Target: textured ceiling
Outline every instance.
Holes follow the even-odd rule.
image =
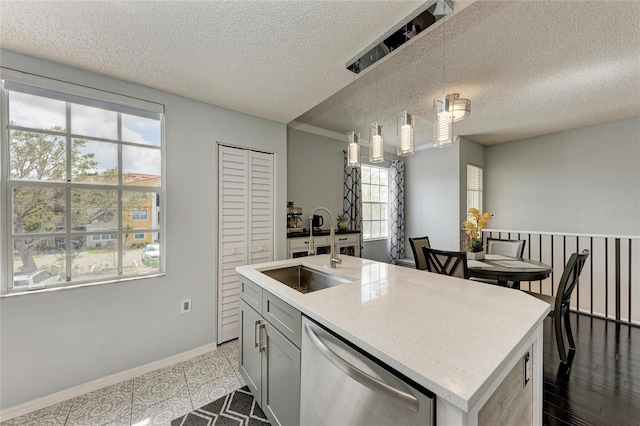
[[[343,134],[355,127],[366,139],[369,122],[377,121],[386,126],[386,143],[395,144],[396,114],[406,108],[418,115],[417,146],[431,144],[432,100],[443,93],[458,92],[473,102],[471,116],[456,125],[455,133],[487,145],[640,115],[640,1],[497,1],[455,2],[456,12],[433,26],[356,78],[344,68],[344,64],[425,2],[421,1],[106,1],[0,1],[0,47],[87,70],[284,123],[294,120]]]
[[[376,120],[385,126],[385,143],[395,147],[397,112],[406,109],[418,115],[416,146],[429,146],[432,140],[433,99],[445,93],[459,92],[461,97],[471,99],[471,116],[455,125],[455,133],[486,145],[521,139],[640,115],[640,2],[610,1],[515,1],[511,2],[479,1],[429,28],[409,43],[408,47],[399,49],[359,76],[353,83],[301,116],[295,121],[344,134],[354,128],[368,140],[368,124]]]
[[[421,1],[65,1],[2,1],[0,5],[0,47],[124,80],[276,121],[287,123],[351,82],[350,73],[344,69],[346,62],[425,2]]]

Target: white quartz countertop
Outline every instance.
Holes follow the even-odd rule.
[[[499,373],[521,344],[547,315],[550,309],[548,305],[520,291],[426,272],[365,259],[343,256],[343,263],[335,269],[328,268],[328,254],[238,267],[238,272],[318,322],[467,413]],[[258,271],[299,264],[348,278],[353,282],[306,294],[301,293],[263,274]]]

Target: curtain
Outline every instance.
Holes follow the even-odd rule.
[[[405,248],[404,244],[405,238],[405,231],[404,233],[405,221],[404,198],[405,165],[404,161],[399,160],[391,162],[390,171],[390,180],[389,184],[390,196],[390,236],[389,243],[390,263],[397,264],[397,260],[405,257]]]
[[[360,167],[353,168],[348,165],[347,152],[344,150],[344,175],[343,198],[343,214],[348,218],[350,230],[362,230],[362,218],[361,213],[362,207],[360,191],[361,191]],[[349,254],[354,255],[354,253],[350,253]]]

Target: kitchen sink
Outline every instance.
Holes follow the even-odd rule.
[[[264,274],[302,293],[308,293],[343,284],[350,282],[350,280],[330,274],[329,274],[300,265],[294,266],[262,271],[260,271]]]

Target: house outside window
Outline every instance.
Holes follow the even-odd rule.
[[[3,105],[1,151],[3,161],[1,187],[5,195],[0,202],[1,223],[8,230],[2,237],[2,294],[32,290],[16,284],[23,282],[18,277],[40,271],[47,271],[60,279],[55,282],[47,280],[46,287],[65,286],[90,282],[110,281],[142,275],[151,276],[162,272],[164,264],[140,265],[141,245],[139,239],[129,237],[131,230],[148,242],[157,242],[162,225],[156,218],[163,207],[157,200],[164,200],[162,106],[148,102],[38,77],[3,71],[1,99]]]
[[[363,238],[364,241],[383,239],[389,238],[389,170],[384,168],[362,164],[361,169],[362,182],[361,186],[362,202],[362,216]]]
[[[471,216],[468,213],[468,208],[475,208],[482,212],[483,210],[483,168],[469,164],[468,163],[467,168],[467,220],[471,220]]]

